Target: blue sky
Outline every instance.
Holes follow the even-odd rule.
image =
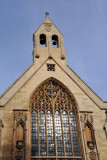
[[[46,0],[1,0],[0,3],[0,95],[20,76],[20,74],[24,72],[33,61],[32,53],[33,47],[33,42],[32,40],[33,34],[39,26],[43,21],[45,17],[45,12],[48,11],[51,19],[61,32],[63,33],[65,42],[65,47],[67,55],[67,61],[69,66],[90,86],[103,100],[107,101],[107,0]]]

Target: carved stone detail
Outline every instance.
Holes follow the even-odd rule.
[[[63,56],[62,54],[61,59],[64,60],[65,58],[64,54]]]
[[[64,56],[63,50],[64,42],[62,38],[60,38],[61,51],[61,59],[64,60],[65,58],[65,54]]]
[[[40,57],[39,54],[36,54],[35,57],[38,58]]]
[[[52,27],[52,24],[50,23],[44,23],[45,27],[45,30],[48,32],[50,32]]]
[[[82,114],[80,117],[81,122],[85,124],[87,121],[91,123],[93,126],[93,116],[88,114],[88,113],[85,112],[83,116]]]
[[[96,160],[96,152],[93,151],[89,153],[89,156],[91,160]]]
[[[83,133],[84,144],[86,149],[86,155],[87,159],[95,160],[99,159],[98,149],[97,148],[95,136],[95,132],[93,131],[95,131],[93,127],[93,117],[91,113],[88,113],[86,112],[80,116],[80,120],[82,125]]]
[[[26,129],[27,131],[26,126],[27,117],[26,113],[24,116],[22,111],[21,110],[18,114],[18,116],[15,112],[14,117],[14,127],[13,132],[14,130],[13,135],[14,133],[13,138],[13,152],[12,152],[13,154],[12,159],[15,160],[15,159],[18,160],[23,160],[27,159],[25,158],[26,142],[26,133],[27,135]]]
[[[55,64],[47,64],[47,71],[55,71]]]
[[[95,148],[95,142],[93,141],[89,141],[88,140],[87,145],[90,150],[94,150]]]

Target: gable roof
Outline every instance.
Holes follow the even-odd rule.
[[[64,65],[64,66],[61,64],[59,64],[52,58],[55,63],[69,76],[82,91],[97,105],[100,109],[107,110],[107,102],[104,102],[90,87],[75,73],[68,65]],[[27,81],[29,81],[32,76],[46,63],[48,59],[47,60],[43,62],[41,66],[35,69],[34,68],[34,64],[33,64],[26,70],[25,71],[9,88],[0,96],[0,107],[2,107],[6,105],[11,99],[19,90]]]
[[[49,16],[45,16],[47,17],[45,19],[42,23],[34,33],[36,33],[40,28],[43,24],[48,23],[52,23],[54,27],[58,30],[60,34],[64,37],[62,33],[60,31],[52,21]]]

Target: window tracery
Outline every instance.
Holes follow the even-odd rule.
[[[44,83],[34,92],[30,102],[31,112],[31,137],[32,135],[31,142],[31,155],[34,156],[55,156],[53,157],[60,156],[70,156],[76,159],[77,155],[81,159],[78,139],[76,121],[75,116],[77,113],[77,107],[74,98],[62,84],[53,79],[49,79]]]

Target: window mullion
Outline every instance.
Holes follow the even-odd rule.
[[[40,144],[39,131],[39,109],[37,112],[37,116],[38,128],[38,151],[40,157]]]
[[[51,84],[51,90],[52,104],[52,109],[53,123],[53,130],[54,140],[54,144],[55,154],[57,157],[57,147],[56,140],[55,127],[55,120],[54,113],[55,115],[54,111],[54,107],[53,94],[53,90],[52,81]]]
[[[57,157],[57,147],[56,140],[55,127],[55,123],[54,110],[54,105],[52,105],[52,110],[53,110],[52,114],[53,118],[53,129],[54,141],[55,147],[54,145],[55,149],[55,154]]]
[[[46,140],[46,155],[48,155],[48,145],[47,132],[47,123],[46,114],[46,110],[45,112],[45,128]]]
[[[64,157],[65,155],[65,145],[64,140],[63,127],[62,116],[62,112],[60,110],[60,114],[61,124],[62,135],[63,145]]]
[[[69,128],[70,137],[71,143],[72,155],[74,156],[73,148],[73,144],[72,141],[73,143],[72,138],[71,129],[70,124],[69,111],[68,112],[68,116]]]

